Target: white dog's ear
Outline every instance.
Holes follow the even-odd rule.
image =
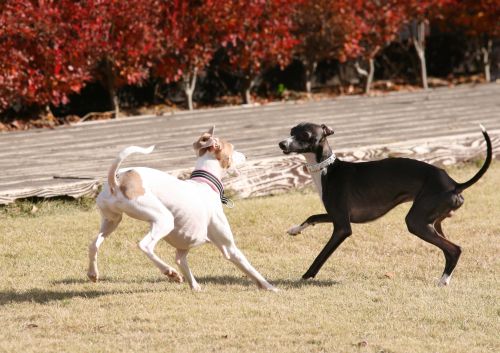
[[[212,136],[214,135],[215,127],[215,125],[213,125],[208,131],[209,132],[206,132]]]
[[[202,137],[196,144],[195,142],[195,149],[199,149],[211,147],[215,145],[216,143],[215,139],[211,137],[207,137],[206,139]]]

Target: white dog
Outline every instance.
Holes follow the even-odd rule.
[[[275,287],[268,283],[264,277],[256,271],[235,244],[233,235],[222,207],[222,203],[227,201],[223,196],[221,179],[223,175],[245,161],[244,155],[233,150],[233,145],[215,137],[212,126],[209,132],[203,134],[193,145],[198,157],[191,179],[184,181],[158,170],[144,167],[121,169],[116,173],[122,161],[132,153],[150,154],[155,146],[146,149],[133,146],[124,149],[112,165],[108,174],[108,182],[96,200],[102,216],[100,231],[95,240],[89,245],[89,262],[88,277],[93,281],[98,281],[97,256],[98,249],[106,237],[115,230],[122,218],[122,213],[150,223],[150,230],[140,242],[138,246],[164,274],[174,281],[183,282],[183,277],[173,268],[160,259],[154,252],[155,245],[163,238],[176,249],[176,263],[192,289],[199,292],[200,288],[187,263],[187,255],[190,249],[199,245],[211,242],[220,249],[225,258],[232,262],[255,282],[260,289],[276,291]]]

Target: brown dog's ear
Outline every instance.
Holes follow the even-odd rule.
[[[321,126],[323,130],[324,136],[329,136],[334,134],[334,131],[324,124],[321,125]]]

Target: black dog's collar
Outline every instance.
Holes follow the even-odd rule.
[[[221,202],[229,207],[233,207],[233,201],[224,196],[224,188],[222,183],[217,177],[210,173],[204,170],[194,170],[191,174],[190,179],[201,179],[200,181],[208,184],[215,191],[219,193]]]
[[[331,164],[336,160],[336,156],[333,152],[332,155],[323,161],[319,163],[315,164],[306,164],[306,167],[309,173],[320,172]]]

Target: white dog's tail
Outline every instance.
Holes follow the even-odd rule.
[[[123,160],[133,153],[137,153],[148,154],[152,152],[155,146],[154,145],[147,148],[144,148],[135,146],[131,146],[126,148],[121,151],[111,166],[108,173],[108,184],[111,192],[113,195],[118,186],[118,181],[116,177],[117,170],[118,170]]]

